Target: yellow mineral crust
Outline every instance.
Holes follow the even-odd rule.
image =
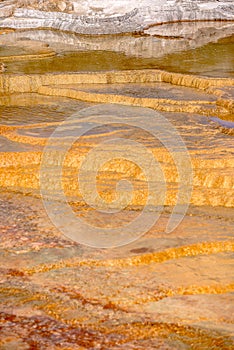
[[[193,188],[191,202],[196,205],[210,205],[214,206],[219,205],[230,207],[234,206],[234,185],[233,176],[234,158],[228,154],[224,157],[213,157],[214,151],[217,155],[223,151],[223,148],[195,150],[190,153],[193,169]],[[41,189],[39,180],[42,151],[29,151],[27,152],[4,152],[0,153],[0,186],[4,188],[22,190],[28,191]],[[124,176],[132,182],[138,181],[137,186],[135,186],[133,200],[129,205],[145,205],[147,198],[147,180],[136,167],[133,163],[129,163],[122,159],[116,159],[115,162],[108,162],[100,171],[100,175],[97,182],[104,185],[100,189],[101,194],[106,201],[111,202],[115,185]],[[63,176],[62,180],[64,192],[68,196],[75,196],[81,199],[81,195],[76,175],[87,153],[104,134],[99,135],[83,136],[79,142],[67,153],[63,166]],[[153,203],[153,205],[163,204],[170,205],[175,205],[178,188],[178,172],[171,156],[168,151],[162,148],[151,148],[152,152],[160,163],[165,179],[168,184],[165,203]],[[39,124],[22,126],[1,126],[0,131],[1,135],[14,142],[25,143],[35,146],[43,146],[48,142],[46,138],[28,136],[20,134],[20,131],[59,125],[59,123],[43,123]],[[60,151],[55,151],[53,155],[54,162],[56,162]],[[113,190],[108,190],[105,188],[105,181],[112,186]],[[199,155],[206,155],[208,158],[200,158]],[[48,186],[50,186],[50,182],[48,178]],[[89,177],[87,173],[87,182]]]
[[[117,103],[134,106],[139,106],[152,108],[161,111],[196,113],[204,115],[230,116],[233,112],[233,101],[226,95],[220,93],[220,89],[234,86],[233,78],[212,78],[169,72],[158,70],[133,70],[131,71],[125,71],[86,73],[68,73],[46,74],[0,74],[0,93],[4,94],[21,93],[33,93],[38,92],[41,94],[51,96],[62,96],[85,101],[100,103]],[[189,101],[168,99],[148,98],[138,98],[129,96],[109,94],[101,94],[82,91],[78,89],[73,89],[68,85],[73,84],[81,85],[86,83],[93,84],[112,84],[119,83],[123,84],[134,83],[153,83],[160,82],[169,83],[173,85],[194,88],[204,91],[217,97],[217,101]]]
[[[226,241],[222,242],[216,241],[218,242],[207,242],[199,243],[187,246],[182,246],[174,248],[170,248],[163,251],[152,253],[145,254],[128,258],[121,259],[105,260],[82,260],[78,258],[68,259],[60,261],[56,263],[48,264],[43,264],[30,268],[21,270],[28,275],[32,275],[36,273],[40,273],[52,270],[81,266],[106,266],[104,267],[112,266],[123,267],[143,265],[147,265],[153,263],[160,263],[168,260],[175,259],[182,257],[195,256],[202,254],[212,254],[222,252],[234,252],[234,241]]]
[[[224,106],[219,106],[217,109],[216,102],[206,101],[180,101],[182,100],[177,101],[170,99],[144,98],[140,98],[128,96],[121,95],[92,93],[76,90],[69,88],[42,86],[38,91],[39,93],[50,96],[61,96],[80,100],[89,102],[104,103],[117,103],[129,106],[138,106],[145,107],[167,112],[180,112],[195,113],[203,115],[224,115],[228,113]]]
[[[234,242],[227,233],[221,242],[219,233],[209,241],[203,237],[203,242],[183,244],[179,237],[175,247],[159,247],[158,251],[125,256],[114,258],[92,258],[74,254],[64,258],[58,254],[55,260],[39,260],[31,248],[19,257],[25,260],[22,268],[12,273],[13,283],[7,278],[0,289],[2,299],[11,305],[13,311],[27,306],[72,327],[83,327],[100,332],[103,337],[114,334],[120,336],[118,343],[123,345],[131,341],[159,338],[181,342],[190,348],[223,349],[230,349],[230,338],[223,333],[217,332],[205,324],[200,327],[199,323],[190,326],[186,319],[182,323],[156,322],[144,313],[145,322],[141,321],[141,312],[146,304],[177,296],[225,295],[234,291],[234,285],[228,279],[220,281],[212,279],[212,259],[204,280],[197,281],[190,279],[185,283],[181,282],[156,288],[154,284],[142,293],[137,289],[130,291],[131,298],[113,298],[108,286],[104,286],[100,295],[96,295],[96,285],[88,296],[76,291],[83,287],[84,268],[101,271],[92,271],[98,289],[103,283],[102,279],[98,282],[99,274],[115,273],[121,282],[121,270],[126,269],[129,274],[129,284],[131,284],[131,270],[146,267],[150,270],[154,265],[160,269],[162,263],[170,261],[180,264],[179,259],[194,259],[198,266],[200,257],[234,252]],[[98,103],[111,103],[147,107],[164,112],[185,113],[233,119],[233,108],[232,89],[234,85],[233,79],[209,78],[155,70],[135,70],[97,73],[19,74],[0,73],[0,105],[11,104],[11,93],[38,93],[42,96],[62,96],[79,100]],[[189,150],[193,171],[193,187],[190,203],[199,206],[204,205],[230,207],[234,207],[234,181],[233,177],[234,161],[230,140],[217,142],[215,137],[206,130],[200,136],[200,141],[195,141]],[[0,152],[0,188],[29,193],[38,196],[40,188],[40,167],[47,138],[38,132],[37,138],[29,134],[32,129],[56,128],[61,123],[53,122],[16,126],[0,125],[0,136],[15,144],[16,151]],[[119,180],[126,177],[133,185],[133,197],[126,210],[137,207],[141,209],[146,204],[148,193],[146,176],[136,164],[121,159],[104,163],[97,176],[97,189],[100,195],[108,203],[115,199],[115,187]],[[216,98],[211,100],[176,100],[171,99],[134,97],[121,94],[87,92],[82,90],[82,84],[148,83],[160,82],[197,89]],[[80,167],[87,154],[106,134],[101,134],[84,136],[67,153],[63,166],[62,187],[66,196],[80,203],[80,210],[83,204],[77,176]],[[160,163],[167,185],[166,199],[163,204],[156,202],[152,204],[175,205],[177,199],[179,179],[177,169],[170,153],[163,148],[150,145],[150,150]],[[55,53],[47,51],[37,55],[13,56],[8,59],[29,59],[49,57]],[[196,125],[194,133],[189,126],[183,125],[184,136],[196,137]],[[76,290],[72,286],[72,280],[76,273],[78,267],[81,279]],[[66,275],[66,283],[60,287],[60,276],[56,277],[56,272]],[[13,245],[11,256],[6,248],[5,253],[9,260],[16,256]],[[30,150],[18,152],[17,145],[27,145]],[[124,290],[121,284],[115,294],[122,297]],[[60,151],[55,150],[52,160],[55,165]],[[48,175],[48,196],[53,193]],[[36,280],[45,278],[44,283],[45,288]],[[198,321],[210,322],[206,315]],[[51,278],[49,287],[45,284],[46,278]],[[61,345],[54,348],[58,349],[70,349]],[[228,324],[230,320],[224,318],[221,323]],[[90,179],[92,174],[87,174],[87,183]],[[207,138],[206,144],[202,144],[203,138]],[[68,84],[77,84],[74,89]],[[136,278],[137,283],[141,285],[141,280]],[[108,135],[118,135],[109,131]],[[30,265],[26,264],[27,259],[31,261]],[[0,60],[5,62],[5,58],[1,56]],[[208,145],[214,141],[212,148]],[[40,252],[46,250],[44,245]],[[19,276],[23,280],[18,282]],[[121,322],[114,323],[115,319]]]
[[[84,101],[100,103],[117,103],[132,106],[149,107],[161,111],[195,113],[202,115],[230,116],[233,108],[233,102],[231,98],[231,90],[234,83],[233,79],[223,78],[209,78],[155,70],[134,70],[96,73],[42,74],[21,75],[5,74],[0,75],[0,91],[6,94],[11,94],[15,92],[26,93],[38,92],[43,95],[56,96],[63,96]],[[223,144],[219,142],[214,144],[215,135],[205,130],[200,138],[202,143],[203,136],[207,140],[206,144],[201,146],[196,142],[197,148],[192,142],[192,147],[189,151],[193,169],[193,187],[191,199],[191,203],[195,205],[204,205],[234,207],[234,187],[233,176],[234,160],[231,150],[230,139]],[[59,126],[59,122],[32,124],[24,126],[0,126],[0,135],[15,143],[31,145],[33,151],[21,152],[0,152],[0,187],[25,192],[40,191],[40,169],[43,147],[47,142],[47,138],[39,133],[36,138],[30,134],[31,129],[38,130]],[[201,100],[184,100],[134,97],[121,94],[115,94],[88,92],[82,90],[82,84],[96,84],[166,82],[175,85],[196,88],[216,97],[217,101]],[[101,195],[108,204],[115,198],[115,184],[125,175],[133,184],[137,182],[138,186],[134,186],[133,198],[129,206],[144,206],[147,199],[147,179],[131,164],[126,164],[121,158],[112,163],[106,163],[99,173],[98,180],[98,188]],[[76,177],[81,165],[87,154],[106,134],[102,134],[83,136],[73,148],[68,152],[64,162],[63,176],[62,181],[64,191],[67,196],[81,198],[80,189]],[[178,172],[170,154],[164,149],[151,145],[150,148],[156,159],[160,162],[167,185],[166,199],[163,203],[159,202],[151,204],[175,205],[177,197],[179,180]],[[184,136],[190,138],[196,137],[196,127],[187,126],[185,122],[182,132]],[[55,164],[59,153],[55,151],[53,157]],[[212,138],[213,147],[209,147],[209,137]],[[112,186],[113,190],[105,186],[105,182]],[[48,193],[50,193],[50,182],[48,178]],[[38,147],[42,150],[33,150],[33,147]],[[117,131],[107,135],[117,135]],[[2,97],[3,104],[6,97]],[[220,156],[225,151],[225,156]]]
[[[25,92],[37,92],[40,87],[45,86],[68,84],[80,84],[84,83],[93,84],[138,83],[145,83],[162,82],[169,83],[173,85],[195,88],[202,90],[205,90],[211,87],[215,87],[217,88],[234,85],[233,79],[229,78],[217,78],[201,77],[193,75],[189,75],[158,70],[129,70],[124,71],[85,73],[67,73],[45,74],[29,74],[25,75],[21,74],[2,74],[0,77],[0,92],[4,93]]]

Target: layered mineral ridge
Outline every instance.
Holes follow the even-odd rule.
[[[233,89],[234,85],[232,55],[234,15],[233,0],[228,1],[90,0],[0,0],[0,328],[0,350],[11,350],[229,350],[233,349],[233,269],[234,195],[233,118],[234,114]],[[94,240],[87,247],[88,228],[76,230],[81,240],[63,234],[64,228],[71,232],[75,221],[69,221],[67,208],[72,208],[74,216],[96,229]],[[119,227],[124,227],[117,239],[135,238],[133,243],[108,249],[100,249],[100,239],[112,239],[112,231]],[[191,164],[192,172],[187,158],[177,158],[181,151],[173,133],[164,134],[165,145],[161,141],[163,124],[170,122],[185,143]],[[148,153],[136,147],[132,153],[128,151],[129,144],[121,144],[122,139],[135,141],[145,147],[159,164],[157,171],[147,171],[152,167],[141,167]],[[91,122],[96,125],[93,129],[79,138],[68,150],[60,173],[63,146],[68,141],[65,136],[73,136]],[[189,206],[180,224],[169,234],[166,228],[172,216],[176,221],[180,215],[180,205],[189,202]],[[163,174],[166,187],[165,199],[160,192],[149,191],[149,184],[158,183],[159,167]],[[87,163],[82,182],[77,181],[83,160],[100,144],[93,162]],[[109,209],[114,201],[116,211],[109,213],[96,210],[96,191]],[[133,231],[127,226],[140,216],[149,197],[151,202],[146,211],[147,217]],[[106,115],[119,116],[121,123],[99,126],[100,118]],[[150,229],[139,237],[135,232],[156,217],[161,216]],[[116,151],[110,161],[102,162],[97,174],[93,169],[97,161],[106,157],[106,152],[112,152]],[[49,220],[49,203],[62,222],[60,226]],[[127,123],[132,116],[142,122],[143,128],[132,128]],[[125,179],[133,186],[122,189],[116,186]],[[103,143],[115,139],[116,144],[107,144],[103,153]],[[51,153],[45,149],[49,139],[52,146]],[[61,188],[67,200],[57,196]],[[138,108],[146,114],[139,119]],[[60,132],[50,138],[51,133],[58,128]],[[80,34],[122,34],[118,35],[84,35]],[[127,157],[117,157],[122,152],[127,152]],[[147,112],[154,116],[146,121]],[[97,188],[89,187],[94,181]],[[125,195],[130,199],[126,206]],[[68,119],[75,113],[75,120]]]
[[[32,1],[22,0],[20,1],[10,0],[0,2],[0,8],[1,26],[5,27],[21,29],[31,28],[50,28],[86,34],[109,34],[139,32],[152,25],[178,21],[222,20],[234,20],[234,6],[232,0],[218,1],[206,1],[200,0],[196,1],[186,0],[141,0],[131,1],[119,0],[114,2],[98,0],[94,1],[58,1],[47,0],[37,1]]]

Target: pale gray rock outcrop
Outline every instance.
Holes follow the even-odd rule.
[[[48,44],[51,49],[58,53],[71,50],[80,51],[86,50],[96,51],[113,51],[136,57],[142,57],[146,58],[159,57],[175,52],[198,48],[211,42],[216,42],[220,39],[230,36],[234,31],[234,23],[226,22],[194,22],[192,23],[183,23],[165,24],[161,26],[154,27],[149,29],[152,35],[146,36],[134,36],[130,35],[118,36],[79,36],[75,34],[50,30],[30,30],[13,32],[0,36],[0,45],[15,45],[17,42],[20,46],[23,40],[28,40],[29,43],[34,41],[41,42]],[[161,31],[161,35],[157,35]]]
[[[234,20],[234,3],[228,0],[224,1],[215,1],[167,0],[163,1],[155,0],[139,0],[134,2],[119,0],[112,4],[107,0],[85,1],[42,1],[28,1],[24,0],[20,1],[9,0],[0,3],[0,27],[20,29],[26,29],[45,28],[84,34],[112,34],[141,32],[148,27],[158,24],[164,23],[181,21]],[[49,11],[45,11],[46,7]]]

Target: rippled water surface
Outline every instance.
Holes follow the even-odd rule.
[[[0,124],[12,125],[16,125],[35,124],[42,123],[57,122],[62,121],[67,118],[74,113],[84,108],[90,107],[93,104],[61,97],[50,97],[44,96],[34,93],[31,94],[14,94],[5,98],[5,101],[2,101],[2,105],[0,105]]]

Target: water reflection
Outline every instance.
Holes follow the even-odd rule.
[[[210,43],[199,48],[190,49],[189,45],[182,47],[173,42],[169,44],[170,49],[167,49],[167,43],[164,44],[165,48],[161,47],[161,43],[157,48],[156,52],[152,51],[150,57],[144,56],[144,48],[148,41],[157,40],[153,38],[142,37],[141,51],[137,57],[135,52],[129,48],[129,51],[118,49],[116,53],[114,48],[103,51],[100,45],[100,49],[94,49],[92,44],[88,50],[73,51],[72,47],[61,50],[57,46],[57,56],[41,59],[17,61],[7,63],[7,72],[12,73],[22,73],[26,74],[37,73],[62,72],[96,71],[117,70],[142,69],[162,69],[174,72],[196,74],[213,77],[234,77],[234,66],[233,61],[234,51],[233,36],[214,43]],[[158,55],[157,53],[159,49],[164,54]]]

